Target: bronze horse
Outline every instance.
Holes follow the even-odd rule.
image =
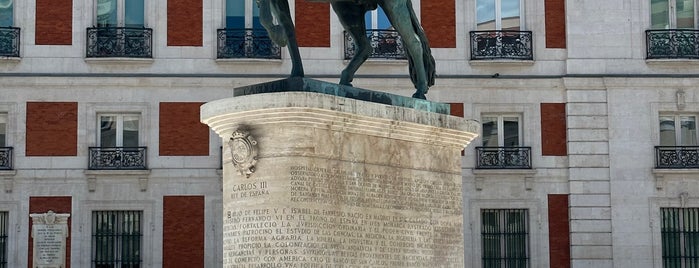
[[[408,60],[411,80],[417,90],[412,97],[424,99],[429,87],[434,84],[435,70],[435,62],[426,36],[416,16],[412,6],[411,0],[306,0],[313,2],[329,2],[344,28],[353,38],[357,49],[355,54],[341,74],[340,84],[350,86],[356,72],[367,59],[372,51],[372,48],[366,34],[366,28],[364,16],[367,11],[373,10],[380,6],[385,12],[392,25],[401,37],[405,47]],[[291,77],[303,77],[304,73],[289,7],[288,0],[257,0],[260,11],[260,21],[269,34],[271,39],[280,46],[287,46],[292,60]],[[274,23],[275,17],[279,24]]]

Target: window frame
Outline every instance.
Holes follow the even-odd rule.
[[[117,2],[117,22],[116,26],[110,26],[113,27],[138,27],[136,26],[126,26],[125,22],[126,20],[126,0],[113,0]],[[99,0],[92,0],[93,4],[94,4],[93,11],[94,16],[93,20],[93,24],[96,27],[108,27],[106,26],[98,26],[98,16]],[[142,28],[146,28],[147,22],[147,17],[148,11],[147,4],[146,0],[142,0],[143,4],[143,25],[141,25]]]
[[[123,143],[124,119],[125,116],[137,116],[139,120],[138,127],[138,136],[139,144],[136,146],[141,146],[142,144],[141,142],[143,134],[142,133],[142,118],[141,114],[137,113],[98,113],[96,117],[97,117],[97,127],[96,144],[101,148],[101,137],[102,139],[101,130],[101,118],[104,116],[113,116],[117,117],[116,124],[117,122],[115,142],[115,147],[124,147]]]
[[[504,143],[505,139],[504,128],[504,118],[512,117],[516,117],[518,121],[518,128],[517,132],[518,136],[518,145],[514,147],[521,147],[525,146],[523,143],[523,115],[520,113],[481,113],[481,146],[487,146],[483,142],[484,133],[483,132],[485,128],[483,126],[483,118],[492,117],[496,117],[497,119],[498,139],[497,143],[497,147],[507,147]]]
[[[695,113],[664,112],[658,113],[658,139],[657,141],[659,146],[676,146],[680,147],[683,146],[695,146],[699,145],[699,132],[697,128],[697,124],[699,119],[699,115]],[[659,120],[664,117],[673,117],[674,124],[675,140],[675,144],[671,145],[661,143],[662,129],[662,122]],[[684,145],[684,140],[681,124],[682,123],[681,118],[683,117],[693,117],[695,124],[695,134],[694,141],[698,144],[692,145]]]
[[[122,211],[135,210],[142,211],[141,225],[142,227],[141,252],[141,267],[151,267],[153,264],[154,253],[158,247],[155,241],[161,239],[157,234],[155,219],[155,201],[151,200],[115,200],[111,201],[83,201],[80,205],[80,211],[83,213],[75,213],[75,220],[79,221],[80,226],[85,226],[85,228],[92,228],[92,211],[101,211],[118,210]],[[80,240],[86,243],[80,243],[79,267],[92,267],[92,232],[91,229],[89,231],[79,232]]]
[[[699,216],[699,207],[660,207],[660,219],[661,225],[660,229],[661,237],[661,245],[664,252],[666,249],[675,245],[666,244],[663,242],[670,240],[673,234],[676,234],[680,250],[677,252],[681,255],[678,258],[680,268],[681,267],[692,267],[686,265],[690,258],[695,258],[698,256],[687,256],[686,252],[690,250],[682,245],[687,245],[687,233],[695,233],[687,230],[685,225],[682,222],[686,223],[683,218],[689,214],[694,214],[692,218],[695,221],[691,221],[695,225],[688,228],[695,230],[699,227],[699,222],[696,221]],[[665,215],[673,212],[663,212],[665,211],[676,211],[677,218],[668,219],[674,223],[672,227],[677,227],[677,230],[666,232],[665,230],[667,219]],[[662,261],[664,265],[668,261],[666,258],[665,253],[663,252]],[[676,268],[676,265],[671,266]]]
[[[259,20],[259,7],[255,0],[223,0],[223,28],[230,29],[239,29],[239,27],[230,27],[227,20],[228,14],[228,1],[244,1],[244,29],[254,29],[254,18],[256,14]]]
[[[476,31],[502,31],[502,0],[486,0],[489,1],[493,1],[494,3],[495,14],[494,21],[495,26],[494,29],[479,28],[478,15],[478,2],[481,0],[474,0],[474,17],[475,19],[474,24]],[[527,28],[525,22],[525,0],[519,0],[519,30],[516,31],[526,31]],[[481,1],[487,1],[483,0]]]
[[[142,259],[144,241],[143,232],[144,231],[143,220],[144,215],[143,210],[93,210],[91,213],[91,238],[90,242],[91,248],[91,267],[96,268],[95,259],[97,253],[95,245],[103,240],[97,241],[99,234],[96,230],[99,230],[102,225],[93,221],[101,216],[116,216],[116,222],[113,223],[117,226],[118,231],[111,233],[105,236],[113,238],[111,241],[107,240],[107,249],[111,249],[107,254],[113,256],[105,261],[114,262],[113,265],[126,265],[122,262],[118,262],[124,260],[124,249],[129,247],[124,245],[124,241],[127,239],[131,239],[135,236],[124,229],[124,225],[128,225],[126,218],[131,215],[137,215],[138,221],[137,226],[133,225],[126,227],[137,228],[139,231],[136,236],[138,241],[138,265],[139,267],[143,265],[143,257]],[[129,254],[134,254],[133,249]]]
[[[7,139],[8,133],[9,118],[8,113],[7,113],[0,111],[0,134],[3,136],[0,136],[0,147],[8,147],[8,143]]]
[[[511,209],[495,208],[497,209],[480,208],[481,222],[480,226],[481,232],[481,259],[482,267],[486,267],[485,258],[486,251],[484,249],[486,239],[485,238],[486,235],[493,235],[497,236],[498,244],[500,248],[500,253],[499,260],[507,260],[507,252],[506,254],[508,241],[507,242],[508,235],[517,234],[521,234],[512,228],[506,227],[507,224],[506,219],[509,217],[508,212],[516,212],[525,214],[522,222],[524,225],[524,236],[525,240],[524,243],[525,248],[522,250],[525,254],[524,259],[525,259],[525,263],[524,267],[530,267],[531,251],[530,239],[529,210],[520,208]],[[488,232],[485,227],[484,216],[486,212],[493,212],[497,213],[496,219],[498,220],[498,230],[492,230],[495,232]],[[502,268],[510,267],[507,262],[502,262],[499,266]]]
[[[677,15],[675,11],[677,6],[677,2],[682,0],[668,0],[667,12],[668,11],[667,17],[668,21],[667,20],[666,28],[657,28],[653,27],[653,5],[652,0],[648,0],[649,10],[649,21],[650,29],[658,30],[675,29],[699,29],[698,22],[699,22],[698,17],[699,13],[697,9],[698,5],[696,0],[693,0],[692,3],[694,4],[693,11],[694,11],[693,16],[693,20],[694,28],[677,28]]]
[[[10,24],[8,25],[1,25],[0,23],[0,27],[14,27],[16,23],[15,20],[15,7],[14,2],[13,0],[9,7],[10,13],[11,13],[9,17],[10,21]]]

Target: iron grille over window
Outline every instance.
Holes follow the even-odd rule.
[[[672,267],[699,267],[699,208],[661,208],[661,227],[663,267],[669,268]]]
[[[699,146],[655,146],[656,154],[656,168],[695,168],[699,168]]]
[[[476,169],[531,169],[531,147],[476,147],[477,153],[477,160]]]
[[[0,27],[0,56],[7,57],[20,57],[20,28],[12,27]]]
[[[152,58],[152,29],[148,28],[116,27],[96,27],[94,28],[87,28],[87,38],[86,57],[119,57],[142,58]]]
[[[528,211],[525,209],[481,209],[482,223],[482,262],[484,268],[525,268],[529,267]]]
[[[147,165],[146,161],[147,157],[146,151],[147,147],[89,147],[89,164],[88,168],[94,170],[140,170],[147,169]]]
[[[393,30],[382,30],[372,29],[365,32],[372,48],[372,51],[368,58],[381,59],[397,59],[402,60],[407,59],[405,49],[401,38],[397,31]],[[352,59],[356,53],[356,49],[353,37],[346,32],[345,33],[345,59]]]
[[[471,60],[513,59],[518,60],[533,60],[532,37],[532,31],[470,31]]]
[[[218,41],[217,58],[221,59],[234,58],[248,58],[271,59],[281,59],[281,50],[279,46],[274,43],[264,29],[218,29]]]
[[[7,237],[8,231],[8,212],[0,212],[0,268],[6,268],[7,266],[7,249],[8,235]]]
[[[12,163],[12,158],[13,158],[12,154],[13,148],[11,147],[0,147],[0,170],[10,170],[13,168]]]
[[[142,259],[141,253],[142,233],[142,211],[93,211],[92,216],[92,268],[136,268],[141,267]]]
[[[647,30],[646,35],[647,59],[699,59],[699,30],[671,29],[666,30]]]

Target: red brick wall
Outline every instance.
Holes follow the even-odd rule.
[[[78,104],[75,102],[28,102],[26,110],[26,156],[77,156],[77,114]]]
[[[546,42],[546,48],[566,48],[566,32],[565,9],[565,0],[545,0],[545,20]]]
[[[330,47],[330,5],[326,3],[313,3],[306,0],[295,0],[295,23],[297,39],[300,47]]]
[[[462,103],[450,103],[450,114],[453,116],[464,117],[464,104]],[[461,153],[462,156],[466,155],[465,154],[464,150],[462,150]]]
[[[549,236],[550,268],[570,268],[570,238],[569,215],[569,209],[568,194],[548,194],[548,210],[549,232]]]
[[[203,40],[203,0],[167,0],[167,46],[202,46]]]
[[[36,0],[35,43],[38,45],[72,45],[72,12],[73,8],[72,4],[72,0]]]
[[[160,103],[159,142],[159,155],[164,156],[205,156],[209,155],[209,130],[208,126],[200,122],[200,106],[204,103],[192,102],[174,102],[172,103]]]
[[[204,242],[205,214],[204,196],[164,196],[163,203],[163,267],[180,268],[189,268],[204,267]]]
[[[566,120],[565,103],[541,103],[541,122],[542,154],[546,156],[563,156],[567,155],[567,133]]]
[[[430,43],[430,46],[434,48],[456,48],[456,17],[455,0],[430,0],[428,1],[421,1],[421,23],[426,33]]]
[[[71,215],[68,220],[68,227],[69,235],[66,241],[66,268],[70,268],[70,262],[71,258],[70,251],[71,244],[70,242],[73,235],[71,231],[71,223],[72,219],[75,215],[72,214],[72,201],[70,196],[63,196],[59,197],[54,196],[50,197],[30,197],[29,202],[29,213],[45,213],[51,210],[56,213],[70,213]],[[33,268],[33,239],[30,232],[28,244],[28,268]],[[29,230],[32,230],[32,221],[30,217],[29,222]]]

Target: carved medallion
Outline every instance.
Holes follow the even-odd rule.
[[[257,147],[257,142],[247,131],[236,130],[232,135],[228,143],[231,152],[232,162],[241,175],[248,177],[255,172],[255,165],[257,161],[258,150]]]

